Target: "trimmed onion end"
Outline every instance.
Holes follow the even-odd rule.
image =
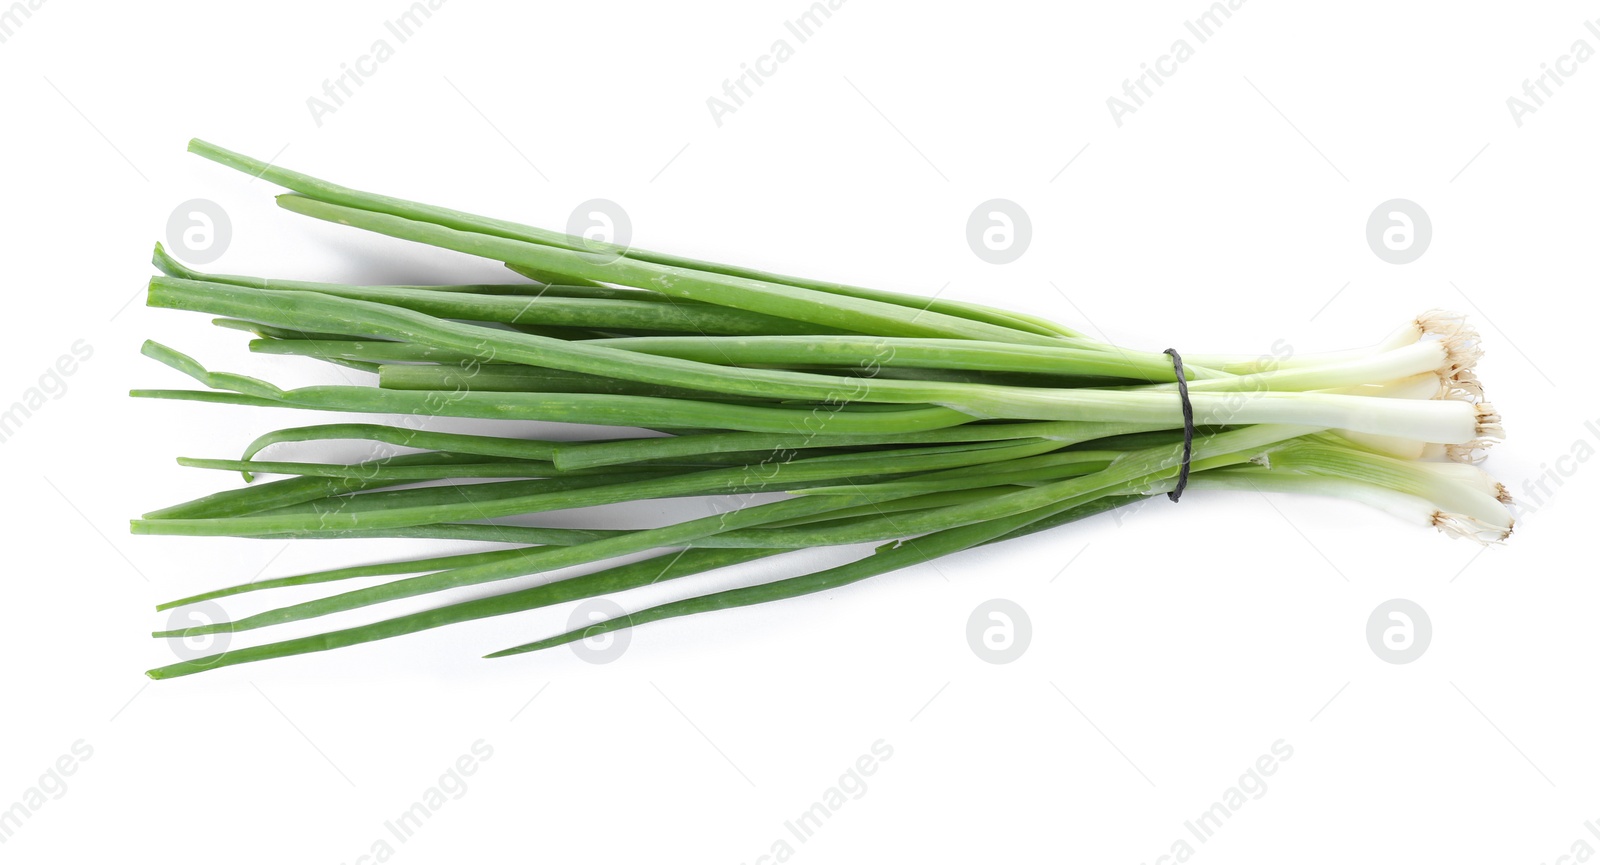
[[[1434,511],[1431,517],[1432,525],[1440,531],[1453,538],[1466,538],[1485,545],[1502,543],[1513,534],[1515,520],[1508,515],[1506,524],[1502,526],[1489,523],[1470,516]]]
[[[1439,372],[1444,390],[1449,397],[1475,402],[1481,401],[1485,394],[1474,368],[1484,355],[1480,334],[1468,324],[1464,315],[1443,310],[1429,310],[1416,318],[1413,324],[1424,335],[1438,336],[1445,354],[1445,362]]]
[[[1477,333],[1468,325],[1464,314],[1436,308],[1424,312],[1415,318],[1413,324],[1424,334],[1430,334],[1448,337],[1464,333],[1470,334],[1475,341]]]
[[[1464,443],[1446,445],[1446,456],[1454,462],[1476,463],[1481,462],[1486,456],[1485,451],[1494,444],[1504,439],[1505,433],[1500,415],[1491,403],[1481,402],[1474,406],[1476,417],[1475,438]]]
[[[1470,402],[1481,402],[1485,396],[1483,386],[1472,368],[1448,364],[1439,371],[1444,398],[1458,399]]]

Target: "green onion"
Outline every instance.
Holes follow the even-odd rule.
[[[198,273],[156,247],[149,305],[216,316],[213,324],[254,334],[250,352],[315,359],[376,375],[359,383],[282,388],[259,378],[210,369],[183,353],[150,341],[142,352],[203,388],[134,390],[135,397],[391,415],[404,421],[320,424],[266,431],[229,456],[180,457],[181,467],[240,472],[247,485],[151,511],[131,523],[136,534],[292,539],[371,538],[445,539],[486,545],[467,552],[328,568],[225,586],[161,603],[160,611],[278,590],[393,577],[236,618],[154,634],[171,639],[270,628],[468,586],[486,586],[571,568],[581,572],[426,610],[171,664],[148,672],[156,679],[347,646],[684,579],[682,597],[566,633],[536,636],[490,657],[529,653],[608,631],[830,590],[920,562],[1066,524],[1176,489],[1184,472],[1195,499],[1215,490],[1302,492],[1352,499],[1454,537],[1499,542],[1513,529],[1506,490],[1469,461],[1504,434],[1474,372],[1480,340],[1459,316],[1429,311],[1370,347],[1288,357],[1202,352],[1185,355],[1186,399],[1168,354],[1091,339],[1071,327],[995,308],[789,276],[635,249],[342,187],[197,141],[191,151],[292,190],[277,201],[290,212],[497,261],[528,280],[497,284],[365,285]],[[720,592],[694,588],[697,575],[813,547],[878,546],[844,564]],[[657,526],[614,525],[586,510],[601,505],[712,496],[716,513]],[[430,430],[437,417],[597,425],[614,431],[593,441]],[[280,450],[334,440],[365,442],[375,453],[348,465],[293,458]],[[1185,465],[1184,399],[1194,413],[1192,452]]]

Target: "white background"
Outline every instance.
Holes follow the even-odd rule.
[[[1597,62],[1586,63],[1519,128],[1505,101],[1583,38],[1594,4],[1246,3],[1203,45],[1182,28],[1204,2],[944,5],[848,1],[803,45],[784,30],[804,2],[521,4],[450,0],[319,127],[305,102],[385,34],[405,3],[119,3],[48,0],[0,45],[0,220],[8,275],[0,405],[22,397],[77,339],[94,354],[0,449],[6,489],[0,809],[18,800],[79,739],[93,755],[1,846],[7,862],[211,856],[242,862],[353,862],[387,837],[398,860],[755,862],[783,837],[801,862],[1039,858],[1151,864],[1186,837],[1199,861],[1558,862],[1600,817],[1595,702],[1594,468],[1569,456],[1600,446],[1594,383]],[[191,135],[354,185],[560,229],[577,202],[604,196],[627,208],[640,246],[1026,310],[1153,350],[1266,352],[1280,338],[1303,352],[1365,345],[1430,306],[1469,312],[1490,349],[1480,369],[1511,435],[1486,466],[1535,507],[1509,545],[1486,551],[1339,501],[1197,493],[792,602],[642,628],[616,663],[592,666],[565,649],[491,662],[478,655],[563,629],[567,606],[341,651],[147,684],[141,670],[173,660],[154,603],[205,588],[326,566],[465,548],[451,543],[296,542],[130,537],[129,516],[238,482],[231,475],[175,467],[175,455],[232,457],[256,432],[337,417],[127,399],[127,388],[189,386],[136,351],[147,337],[282,384],[338,380],[328,369],[245,353],[243,336],[138,301],[150,249],[180,201],[207,197],[232,215],[234,242],[212,270],[315,279],[423,282],[502,278],[495,265],[361,235],[276,210],[270,187],[183,153]],[[988,266],[966,247],[965,222],[977,202],[1011,198],[1032,216],[1033,244],[1016,264]],[[1376,204],[1398,196],[1427,208],[1435,237],[1417,263],[1386,265],[1365,245],[1364,224]],[[1365,644],[1368,613],[1395,596],[1419,602],[1433,620],[1433,645],[1413,664],[1384,663]],[[1020,661],[991,666],[968,649],[967,616],[990,597],[1022,604],[1034,635]],[[1184,830],[1279,739],[1294,750],[1266,787],[1205,844]],[[879,740],[894,750],[865,787],[804,844],[785,830]],[[406,844],[384,830],[480,739],[494,752]],[[1195,55],[1119,128],[1105,101],[1182,37]],[[782,37],[796,50],[745,106],[715,124],[705,102]],[[705,506],[673,501],[644,511],[661,521]]]

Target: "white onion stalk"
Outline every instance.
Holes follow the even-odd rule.
[[[1466,444],[1494,434],[1482,422],[1486,407],[1455,400],[1375,399],[1347,394],[1286,392],[1228,393],[1197,392],[1190,395],[1197,425],[1282,424],[1342,429],[1450,444]],[[977,399],[941,404],[985,418],[1135,422],[1172,419],[1179,409],[1171,394],[1149,391],[1112,391],[1101,389],[1069,389],[1043,392],[1039,389],[990,387]]]
[[[1502,542],[1511,535],[1515,521],[1507,511],[1487,517],[1450,512],[1426,496],[1347,478],[1319,477],[1276,470],[1231,468],[1210,471],[1192,476],[1189,489],[1276,492],[1324,495],[1347,499],[1374,507],[1411,524],[1433,527],[1451,537],[1469,539],[1485,544]]]
[[[1352,387],[1375,382],[1385,382],[1433,372],[1441,377],[1456,373],[1460,359],[1452,357],[1443,341],[1426,341],[1412,344],[1390,351],[1310,366],[1288,367],[1270,371],[1190,382],[1190,392],[1227,391],[1305,391]],[[1170,390],[1176,387],[1174,383],[1161,383],[1150,388]]]
[[[1436,336],[1460,350],[1467,344],[1477,345],[1479,336],[1466,322],[1465,316],[1445,310],[1434,309],[1423,313],[1399,328],[1374,346],[1366,348],[1288,356],[1221,354],[1186,354],[1184,359],[1193,361],[1197,365],[1237,375],[1244,375],[1288,368],[1314,367],[1363,359],[1416,343],[1428,336]]]
[[[1418,468],[1471,487],[1493,496],[1502,503],[1508,505],[1513,504],[1513,499],[1508,489],[1485,471],[1474,464],[1458,462],[1415,462]]]
[[[1491,525],[1505,523],[1508,531],[1510,515],[1498,492],[1479,479],[1466,480],[1435,469],[1424,463],[1359,452],[1336,444],[1337,438],[1319,437],[1320,441],[1308,440],[1291,444],[1273,454],[1272,467],[1276,470],[1326,477],[1335,477],[1375,484],[1426,498],[1442,511]]]

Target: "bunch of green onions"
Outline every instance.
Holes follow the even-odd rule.
[[[349,189],[194,140],[191,152],[290,189],[276,201],[296,213],[502,262],[527,281],[466,285],[359,286],[196,273],[157,248],[148,305],[213,314],[217,325],[253,332],[252,352],[315,358],[375,376],[375,383],[283,389],[257,378],[211,370],[153,341],[142,352],[192,378],[206,389],[133,391],[139,397],[399,415],[404,423],[342,423],[273,430],[250,442],[240,459],[179,459],[185,466],[284,476],[153,511],[131,522],[134,533],[262,538],[433,538],[484,542],[484,551],[262,579],[168,602],[161,611],[256,591],[369,577],[398,578],[232,620],[156,633],[157,638],[190,638],[289,623],[438,591],[593,565],[589,572],[349,628],[222,652],[149,670],[154,679],[358,644],[451,624],[601,596],[813,547],[879,543],[871,552],[840,566],[660,604],[493,653],[490,658],[529,652],[659,620],[817,593],[973,547],[1030,534],[1174,490],[1185,463],[1184,402],[1172,356],[1108,344],[1043,319],[982,306],[797,278],[635,249]],[[1355,499],[1448,534],[1493,543],[1512,531],[1506,490],[1473,464],[1502,429],[1473,372],[1479,338],[1459,317],[1435,311],[1417,318],[1374,347],[1311,356],[1187,354],[1181,367],[1194,420],[1188,488],[1309,492]],[[715,514],[656,527],[551,528],[534,525],[556,511],[691,495],[720,497]],[[616,426],[614,438],[562,441],[428,431],[427,417],[510,419]],[[407,451],[350,464],[257,460],[268,447],[338,439],[364,440]]]

